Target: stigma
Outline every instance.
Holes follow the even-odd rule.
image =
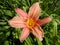
[[[34,27],[35,25],[35,21],[31,18],[32,19],[29,19],[26,21],[26,25],[30,28]]]

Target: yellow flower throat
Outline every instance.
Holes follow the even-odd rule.
[[[35,23],[36,22],[32,19],[28,19],[26,23],[29,28],[30,28],[34,27]]]

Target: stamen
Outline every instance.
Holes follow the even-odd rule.
[[[28,19],[26,23],[29,28],[30,28],[34,27],[35,23],[36,22],[32,19]]]

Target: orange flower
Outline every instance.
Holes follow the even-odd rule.
[[[20,41],[22,42],[27,38],[30,33],[30,32],[34,34],[32,35],[34,35],[38,38],[39,38],[40,41],[42,41],[44,36],[44,33],[41,27],[41,25],[45,24],[46,23],[51,21],[51,19],[52,18],[48,17],[41,20],[37,18],[39,18],[39,14],[41,13],[41,10],[38,2],[34,3],[30,8],[28,14],[21,9],[17,8],[16,11],[18,15],[16,16],[12,19],[8,21],[11,26],[15,28],[23,28],[22,35],[21,33]]]

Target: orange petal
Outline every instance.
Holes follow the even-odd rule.
[[[40,26],[38,27],[39,26],[35,26],[33,30],[32,28],[32,32],[41,42],[43,40],[44,34],[44,33]]]
[[[30,30],[28,28],[24,28],[21,35],[20,40],[22,42],[27,38],[30,33]]]
[[[34,18],[38,19],[39,15],[41,11],[40,7],[38,2],[35,3],[30,7],[29,12],[28,14],[30,18]]]
[[[19,16],[24,18],[25,20],[27,17],[27,13],[22,10],[23,9],[16,8],[16,11]]]
[[[41,20],[37,20],[37,23],[41,25],[42,25],[51,21],[52,19],[50,17],[46,17],[48,18],[45,18]]]
[[[14,18],[8,21],[8,22],[12,27],[16,28],[20,28],[25,27],[25,24],[24,23],[19,16],[15,16]]]

